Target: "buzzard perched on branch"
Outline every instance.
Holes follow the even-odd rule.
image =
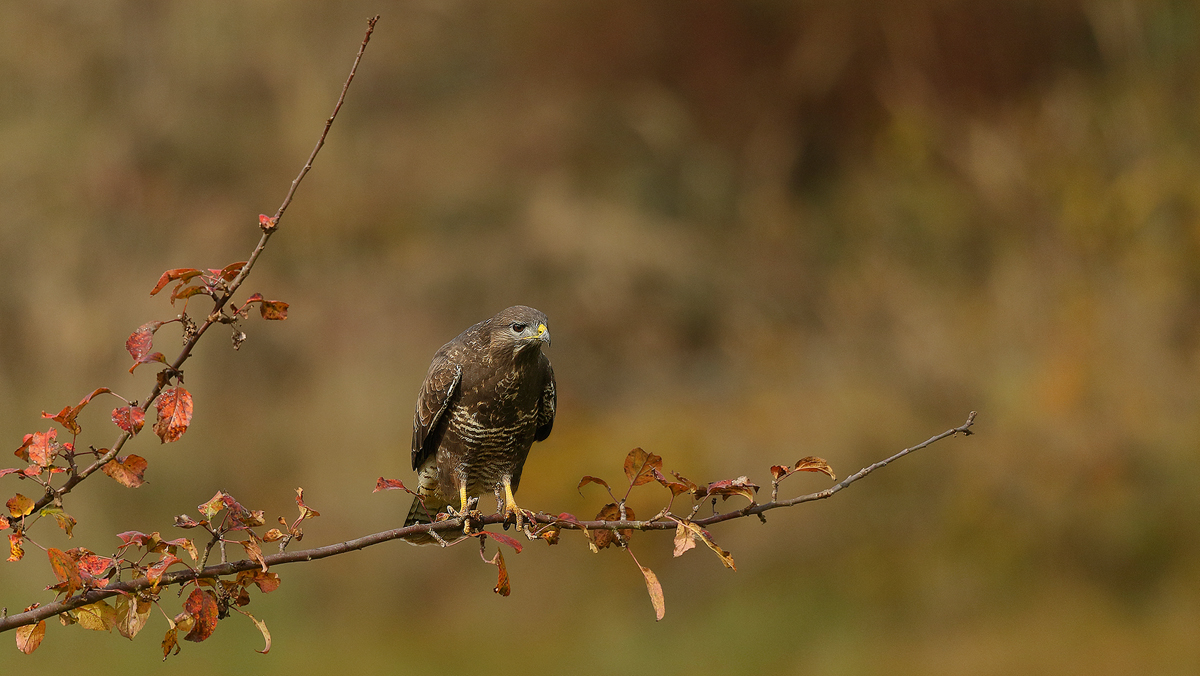
[[[412,446],[413,469],[418,471],[417,494],[404,525],[430,522],[437,513],[452,507],[465,516],[471,498],[494,491],[500,511],[521,521],[521,511],[513,499],[532,442],[547,439],[554,422],[556,403],[555,381],[552,366],[540,348],[551,343],[545,314],[527,306],[512,306],[471,327],[436,352],[418,396],[414,419]],[[413,544],[432,544],[435,538],[422,534],[406,539]]]

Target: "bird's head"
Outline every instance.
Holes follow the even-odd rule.
[[[492,318],[491,325],[493,345],[498,347],[502,346],[511,348],[514,355],[527,351],[535,352],[543,345],[549,345],[551,341],[547,317],[541,312],[528,306],[512,306],[502,311]]]

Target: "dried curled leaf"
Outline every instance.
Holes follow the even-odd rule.
[[[674,540],[674,549],[673,556],[678,557],[687,551],[695,547],[695,533],[683,523],[679,523],[676,530],[676,534]]]
[[[154,426],[154,430],[164,444],[178,440],[186,431],[190,423],[193,412],[192,395],[182,387],[173,387],[162,392],[156,400],[156,407],[158,419]]]
[[[131,640],[143,629],[147,622],[153,606],[150,601],[139,597],[132,597],[121,595],[116,598],[116,608],[117,620],[116,627],[120,635]]]
[[[296,490],[296,497],[295,499],[300,512],[300,520],[310,519],[321,515],[320,513],[312,509],[305,504],[303,500],[303,489],[299,487]]]
[[[582,494],[581,488],[588,483],[596,483],[603,486],[607,490],[612,491],[608,483],[602,479],[588,475],[583,477],[582,477],[576,489]]]
[[[480,557],[487,563],[497,566],[498,570],[498,579],[497,584],[492,591],[498,594],[505,597],[510,596],[511,590],[510,583],[503,555],[501,550],[497,549],[496,554],[490,559],[483,558],[483,542],[481,541]]]
[[[383,477],[379,477],[375,488],[372,492],[378,492],[384,490],[402,490],[412,495],[416,495],[416,493],[405,486],[400,480],[390,479],[386,479]]]
[[[728,497],[738,495],[745,497],[754,503],[755,495],[760,487],[750,482],[746,476],[730,480],[723,480],[711,483],[702,490],[704,494],[696,496],[700,499],[719,495],[724,499],[728,499]]]
[[[638,565],[644,577],[648,592],[654,608],[656,616],[656,621],[660,621],[665,615],[665,601],[662,588],[655,574],[647,567],[640,564]]]
[[[632,534],[632,529],[621,529],[617,531],[610,529],[593,529],[586,532],[590,547],[594,553],[614,543],[620,544],[622,537],[627,543]],[[615,503],[609,503],[604,506],[597,515],[595,520],[608,521],[621,521],[620,507]],[[636,516],[631,508],[626,505],[625,512],[627,520],[635,520]]]
[[[835,481],[838,479],[832,469],[824,459],[813,456],[809,456],[797,461],[793,467],[781,466],[777,465],[770,468],[774,479],[777,482],[796,472],[804,471],[809,472],[820,472],[825,474]]]
[[[198,269],[186,268],[167,270],[160,277],[155,287],[151,291],[150,295],[155,295],[161,291],[169,282],[178,280],[181,284],[185,284],[193,278],[202,275],[204,272]]]

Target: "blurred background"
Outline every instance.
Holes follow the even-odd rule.
[[[151,388],[152,368],[129,375],[124,340],[139,325],[177,312],[149,292],[162,270],[244,261],[258,238],[257,214],[274,212],[328,116],[371,14],[383,14],[337,125],[244,291],[292,303],[287,323],[245,322],[249,340],[235,353],[224,330],[213,330],[186,365],[196,418],[183,440],[165,447],[146,432],[125,449],[149,459],[148,484],[134,491],[98,475],[71,495],[66,509],[80,521],[70,542],[48,522],[31,533],[41,545],[112,551],[122,530],[160,531],[222,489],[257,510],[293,518],[295,486],[323,516],[306,524],[306,547],[399,526],[408,496],[370,491],[379,475],[408,481],[411,408],[433,351],[466,327],[513,303],[533,305],[550,316],[560,400],[554,434],[531,453],[518,498],[525,507],[591,517],[607,499],[594,485],[575,491],[584,473],[619,481],[624,454],[640,445],[697,482],[745,475],[767,485],[770,465],[819,454],[843,475],[961,423],[977,409],[976,437],[942,441],[827,500],[712,529],[739,564],[733,573],[705,550],[672,559],[669,534],[635,536],[634,551],[662,580],[668,614],[657,624],[637,568],[619,550],[591,554],[577,535],[508,556],[513,596],[494,595],[495,573],[470,545],[443,551],[389,544],[315,563],[281,567],[282,589],[248,606],[274,633],[268,657],[251,622],[235,616],[166,664],[174,675],[247,668],[266,675],[353,667],[357,673],[576,673],[976,674],[1192,674],[1200,672],[1200,416],[1200,6],[1193,2],[1112,0],[557,2],[44,2],[5,3],[0,30],[0,446],[15,450],[23,434],[50,427],[40,418],[104,385],[137,399]],[[0,647],[4,668],[154,669],[166,623],[158,616],[134,642],[54,623],[33,657]],[[11,611],[51,599],[45,555],[32,546],[25,561],[0,565],[0,603]],[[81,444],[109,446],[117,436],[103,398],[83,412]],[[667,491],[646,485],[630,503],[643,515],[661,508]],[[820,474],[786,481],[785,496],[829,486]],[[159,332],[155,349],[177,353],[177,325]],[[28,487],[9,476],[0,481],[3,497]]]

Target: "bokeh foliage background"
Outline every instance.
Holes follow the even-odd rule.
[[[1200,9],[1195,2],[1111,0],[560,2],[250,3],[46,2],[3,3],[0,22],[0,434],[12,449],[51,412],[104,384],[135,398],[149,389],[149,368],[129,377],[123,339],[142,322],[173,316],[164,299],[146,295],[162,270],[243,261],[257,238],[256,214],[273,212],[328,114],[370,13],[384,15],[326,147],[245,290],[292,303],[288,323],[251,322],[240,353],[214,332],[188,364],[186,382],[197,398],[194,426],[179,443],[162,447],[147,433],[126,449],[150,459],[149,484],[133,492],[97,476],[66,507],[81,520],[69,545],[46,525],[40,543],[108,551],[120,530],[160,530],[223,488],[249,506],[291,517],[295,485],[324,516],[308,524],[306,546],[394,527],[408,504],[401,494],[370,494],[377,475],[407,479],[411,405],[432,351],[463,328],[514,302],[533,305],[550,315],[561,403],[554,434],[530,456],[520,497],[525,506],[590,515],[604,500],[574,487],[583,473],[618,479],[624,453],[640,445],[692,479],[768,478],[768,465],[821,454],[843,475],[980,412],[976,437],[939,443],[828,501],[713,530],[740,565],[734,574],[704,551],[672,560],[668,535],[636,537],[636,551],[664,582],[668,617],[656,624],[637,569],[619,551],[591,555],[577,538],[509,557],[513,597],[493,596],[494,572],[468,547],[439,551],[395,545],[281,570],[283,588],[248,607],[273,629],[275,650],[260,658],[258,631],[238,617],[166,664],[173,674],[249,668],[264,674],[352,668],[359,673],[679,673],[771,670],[780,674],[1195,673],[1200,670],[1200,475],[1197,371],[1200,354]],[[0,647],[4,669],[132,670],[159,665],[160,617],[134,642],[53,624],[33,657]],[[51,573],[35,549],[24,563],[0,565],[0,604],[14,611],[46,595]],[[103,405],[85,411],[83,442],[106,447],[116,436]],[[652,514],[664,492],[649,485],[633,506]],[[827,484],[807,475],[784,486],[804,493]],[[173,354],[170,328],[157,341]]]

